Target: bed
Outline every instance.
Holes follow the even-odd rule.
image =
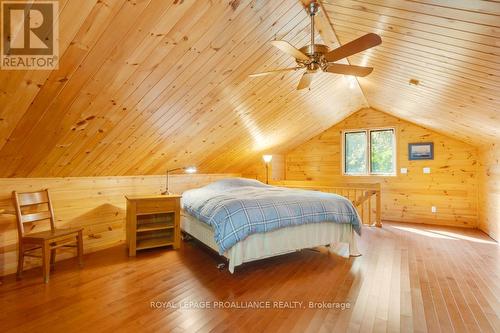
[[[356,210],[348,199],[335,194],[279,187],[267,185],[255,180],[240,178],[230,178],[221,180],[200,188],[183,192],[182,205],[181,228],[183,232],[195,238],[228,259],[230,272],[234,273],[235,267],[248,262],[314,247],[329,245],[329,251],[345,257],[360,255],[355,238],[361,235],[361,221]]]

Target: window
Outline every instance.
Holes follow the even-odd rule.
[[[344,174],[349,175],[395,175],[395,133],[394,129],[371,129],[368,130],[345,131],[343,134],[343,164]]]
[[[345,133],[345,146],[344,150],[345,154],[345,173],[352,174],[359,174],[363,175],[367,173],[367,131],[362,131],[360,132],[351,132]]]

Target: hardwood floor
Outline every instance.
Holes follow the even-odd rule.
[[[3,331],[119,331],[205,332],[210,331],[295,332],[371,332],[426,332],[489,332],[500,331],[500,253],[498,244],[479,231],[473,230],[420,225],[385,223],[383,228],[364,228],[360,243],[361,257],[346,259],[327,254],[323,248],[318,252],[309,250],[248,264],[236,269],[235,275],[216,269],[219,259],[196,242],[183,243],[179,251],[154,250],[140,253],[134,258],[129,258],[123,246],[85,255],[85,268],[76,270],[73,259],[57,263],[48,285],[43,284],[39,268],[27,271],[22,281],[16,282],[13,276],[5,277],[0,288],[0,325]],[[247,302],[269,301],[271,309],[237,309],[153,308],[150,302],[170,302],[175,305],[202,302],[235,302],[240,306],[252,304]],[[309,302],[350,303],[350,309],[309,309]],[[272,302],[288,302],[281,305],[292,305],[296,302],[303,302],[303,308],[279,308]]]

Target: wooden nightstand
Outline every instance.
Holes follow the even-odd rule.
[[[127,219],[126,223],[127,243],[130,256],[135,256],[137,250],[147,249],[172,245],[174,249],[180,248],[180,195],[152,195],[150,196],[126,196],[127,202]]]

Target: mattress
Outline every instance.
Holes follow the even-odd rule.
[[[274,230],[266,233],[260,233],[251,235],[236,244],[223,254],[229,261],[229,272],[234,273],[235,267],[247,262],[257,260],[289,253],[303,249],[326,245],[330,245],[329,251],[335,254],[345,257],[360,255],[357,246],[357,236],[351,224],[341,224],[326,222],[308,224],[288,227]],[[183,211],[181,214],[181,229],[214,250],[218,252],[218,246],[215,241],[214,231],[212,227]]]
[[[335,194],[271,186],[257,181],[241,178],[227,178],[199,188],[183,192],[182,204],[185,211],[213,228],[220,255],[224,253],[236,244],[254,234],[269,233],[275,230],[309,224],[329,223],[334,224],[348,224],[360,234],[361,230],[361,223],[358,213],[350,201],[346,198]]]

